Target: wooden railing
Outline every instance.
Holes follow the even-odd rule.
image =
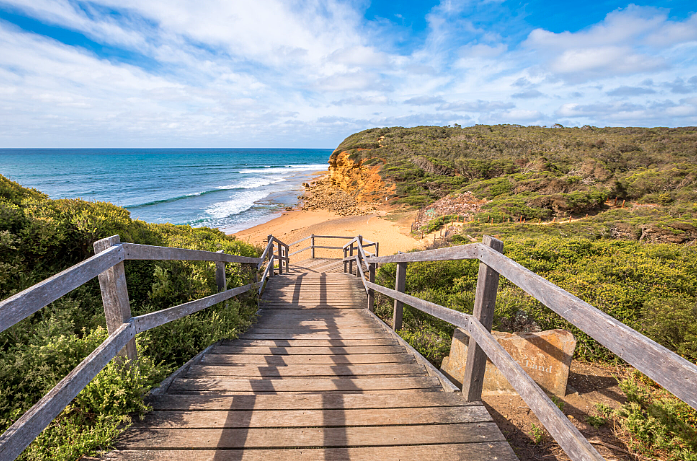
[[[255,288],[254,283],[226,290],[225,263],[237,263],[253,266],[255,270],[262,262],[262,258],[254,258],[204,251],[124,243],[120,243],[119,235],[94,242],[95,255],[80,263],[1,302],[0,307],[0,331],[4,331],[64,295],[92,279],[98,276],[107,323],[108,338],[37,403],[0,436],[0,460],[14,460],[40,433],[115,356],[120,355],[132,360],[136,360],[135,335],[222,302]],[[131,317],[124,267],[125,260],[175,260],[208,261],[216,263],[216,281],[219,293],[200,299],[155,312],[135,317]]]
[[[468,401],[480,400],[487,356],[533,411],[540,421],[572,460],[599,460],[603,458],[523,369],[503,348],[491,333],[497,289],[500,274],[509,280],[692,407],[697,409],[697,366],[503,255],[503,243],[486,235],[481,243],[381,257],[366,255],[358,238],[351,243],[357,246],[357,253],[344,259],[345,263],[355,262],[358,269],[355,274],[361,277],[368,296],[368,309],[374,311],[374,292],[382,293],[394,299],[394,330],[401,329],[402,305],[406,304],[463,329],[469,334],[470,340],[462,389],[463,397]],[[413,262],[456,260],[477,258],[480,262],[473,315],[468,315],[403,293],[407,264]],[[374,283],[377,264],[397,263],[395,291]],[[366,279],[364,268],[369,272]]]
[[[292,243],[288,246],[295,246],[309,239],[310,241],[310,245],[295,251],[288,255],[291,256],[309,250],[311,251],[311,258],[315,259],[315,249],[342,250],[344,251],[344,257],[346,257],[346,247],[357,238],[364,242],[363,249],[371,246],[375,247],[375,251],[374,255],[377,255],[379,251],[379,244],[376,242],[371,242],[363,239],[362,236],[355,237],[320,235],[311,234],[310,236],[303,238]],[[350,242],[342,246],[320,246],[315,244],[316,239],[337,239],[350,240]]]

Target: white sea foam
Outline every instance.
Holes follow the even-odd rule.
[[[216,219],[221,219],[238,214],[251,208],[255,202],[264,198],[269,194],[263,191],[246,191],[244,192],[236,193],[230,196],[230,200],[213,204],[205,210],[207,214]]]
[[[245,179],[239,182],[223,186],[218,186],[217,189],[225,190],[234,189],[253,189],[285,181],[285,178],[278,176],[270,176],[266,177],[262,177],[252,178]]]

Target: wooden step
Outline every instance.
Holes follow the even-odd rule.
[[[355,409],[281,410],[239,410],[235,411],[221,410],[199,411],[155,411],[147,414],[143,420],[134,424],[132,429],[141,430],[145,427],[154,428],[192,428],[199,429],[222,428],[320,427],[383,426],[470,423],[482,423],[490,421],[490,416],[484,406],[471,406],[467,407],[452,407]]]
[[[265,365],[308,365],[312,364],[319,365],[338,365],[343,364],[350,365],[380,363],[415,363],[415,358],[410,354],[405,353],[401,354],[364,354],[342,355],[288,355],[284,356],[276,355],[270,356],[254,355],[206,354],[203,358],[200,363],[208,365],[242,365],[246,364]]]
[[[163,395],[150,397],[148,402],[156,410],[265,410],[362,409],[393,408],[409,408],[479,406],[480,403],[466,403],[459,393],[431,392],[419,392],[410,394],[408,398],[404,398],[403,394],[387,393],[363,394],[292,394],[264,395],[242,394],[230,396],[206,395]]]
[[[249,346],[258,347],[262,346],[267,347],[274,347],[278,348],[283,347],[289,348],[296,347],[342,347],[365,346],[370,346],[374,345],[379,346],[399,346],[397,339],[386,337],[370,339],[241,339],[222,343],[212,349],[209,353],[218,354],[226,354],[230,352],[222,347],[245,347]]]
[[[325,347],[317,346],[305,347],[301,346],[291,347],[285,347],[281,346],[277,347],[252,346],[248,347],[244,346],[218,346],[215,352],[221,354],[244,354],[267,355],[337,355],[364,354],[387,354],[404,353],[406,349],[402,346],[366,345],[368,346],[339,346]]]
[[[239,450],[231,449],[223,451],[207,449],[191,450],[118,450],[106,455],[106,460],[161,461],[267,461],[315,461],[338,460],[365,461],[413,461],[436,460],[462,461],[483,460],[513,461],[518,459],[507,442],[496,442],[488,441],[484,443],[473,443],[391,446],[333,448],[271,449]]]
[[[192,392],[212,392],[221,393],[225,392],[266,393],[295,392],[295,393],[312,392],[359,392],[374,391],[420,389],[442,390],[439,380],[434,377],[401,377],[361,378],[353,379],[348,377],[342,378],[337,377],[332,379],[318,378],[254,379],[217,377],[210,377],[208,378],[180,378],[175,380],[167,391],[171,393]]]
[[[438,425],[428,425],[369,427],[272,428],[214,429],[171,429],[149,428],[141,430],[135,429],[127,431],[117,442],[117,446],[126,446],[130,448],[191,449],[267,448],[314,447],[383,446],[458,443],[475,443],[505,441],[501,433],[493,422]]]
[[[356,377],[378,375],[396,375],[427,376],[424,366],[419,364],[380,364],[346,365],[342,364],[326,365],[291,365],[285,364],[280,366],[269,364],[261,366],[255,365],[222,366],[218,365],[192,365],[186,374],[186,378],[198,378],[218,376],[251,377],[312,377],[351,376]]]

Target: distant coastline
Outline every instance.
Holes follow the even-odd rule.
[[[265,222],[277,216],[288,207],[296,207],[303,184],[313,172],[326,169],[332,149],[0,149],[0,173],[24,186],[40,190],[54,199],[77,198],[93,201],[105,201],[129,209],[132,218],[154,223],[188,224],[197,227],[217,228],[228,234]]]

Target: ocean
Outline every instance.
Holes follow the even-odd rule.
[[[105,201],[129,209],[132,218],[152,223],[169,223],[218,228],[227,233],[233,233],[267,221],[279,215],[285,207],[296,205],[304,182],[315,172],[327,169],[331,149],[0,149],[0,174],[26,187],[35,188],[53,198],[80,198],[91,201]]]

